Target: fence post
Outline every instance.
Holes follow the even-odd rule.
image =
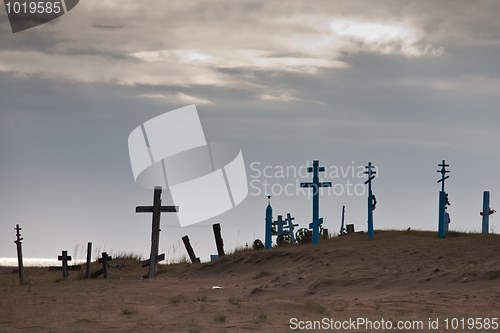
[[[91,266],[90,268],[91,262],[91,257],[92,247],[92,243],[90,242],[88,242],[87,255],[87,259],[86,274],[86,278],[89,279],[90,279],[90,274]]]

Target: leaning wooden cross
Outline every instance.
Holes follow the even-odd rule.
[[[62,266],[51,266],[49,267],[49,271],[62,271],[62,276],[64,280],[67,280],[68,276],[68,271],[80,271],[82,266],[78,265],[68,266],[68,261],[72,261],[72,257],[67,255],[67,251],[62,251],[62,255],[58,256],[58,260],[62,262]]]
[[[110,256],[105,252],[102,253],[102,258],[99,258],[98,260],[101,264],[102,262],[102,268],[99,270],[91,274],[91,278],[95,278],[100,275],[102,274],[105,280],[106,279],[107,279],[109,275],[109,266],[108,262],[112,260],[112,257]]]
[[[149,259],[143,261],[142,266],[144,267],[149,265],[149,278],[153,278],[157,272],[157,263],[165,259],[165,254],[158,255],[159,249],[160,216],[162,212],[178,212],[178,206],[161,206],[161,196],[162,190],[161,186],[157,186],[154,190],[154,195],[153,206],[136,206],[136,213],[153,213],[152,220],[151,250]]]

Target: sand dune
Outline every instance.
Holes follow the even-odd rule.
[[[379,329],[378,332],[446,332],[445,318],[450,326],[452,318],[465,319],[463,330],[460,322],[455,332],[482,332],[495,330],[467,329],[467,318],[499,318],[500,300],[500,236],[492,235],[450,233],[445,239],[438,239],[436,233],[412,231],[377,231],[373,240],[368,240],[363,233],[325,240],[318,246],[307,245],[276,248],[266,251],[245,251],[223,257],[215,261],[197,265],[183,264],[160,266],[159,276],[151,280],[138,280],[146,272],[137,261],[122,259],[112,262],[125,264],[123,268],[112,268],[110,279],[78,280],[78,272],[72,272],[69,281],[54,282],[60,278],[59,272],[50,272],[45,268],[26,268],[27,285],[19,286],[17,273],[11,268],[0,269],[0,332],[284,332],[290,332],[295,324],[308,325],[307,321],[323,321],[332,325],[336,321],[356,321],[359,317],[373,322],[390,321],[394,328],[400,322],[423,323],[424,329]],[[354,328],[336,331],[351,332],[365,332],[367,327]],[[438,319],[438,329],[429,329],[429,317],[431,322]],[[99,264],[94,262],[92,270],[97,270]],[[223,289],[212,289],[218,285]]]

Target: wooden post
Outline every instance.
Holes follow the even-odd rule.
[[[23,263],[22,249],[22,245],[21,241],[24,239],[20,237],[21,235],[19,231],[23,229],[19,227],[19,224],[17,224],[15,230],[16,230],[16,234],[17,240],[13,242],[15,242],[17,246],[18,266],[20,284],[24,284],[25,282],[25,277]]]
[[[87,255],[87,259],[86,274],[86,278],[89,279],[90,279],[91,271],[90,273],[91,265],[91,261],[92,243],[90,242],[88,242]]]
[[[200,263],[200,259],[196,257],[193,249],[190,243],[189,237],[187,235],[181,238],[184,243],[189,256],[193,264],[194,263]]]
[[[346,228],[345,230],[344,224],[345,210],[345,206],[343,206],[342,213],[342,221],[339,235],[344,235]]]
[[[328,239],[328,229],[323,229],[323,239]]]
[[[223,240],[221,236],[221,227],[219,223],[215,224],[213,224],[213,229],[215,237],[217,250],[218,252],[218,257],[221,257],[225,255],[224,251],[224,247]]]
[[[178,206],[161,206],[161,196],[162,190],[161,186],[157,186],[154,190],[154,195],[153,206],[136,206],[136,213],[142,213],[146,212],[153,213],[152,220],[151,248],[149,261],[145,261],[149,266],[149,278],[153,278],[157,272],[157,262],[163,260],[164,254],[158,255],[159,249],[160,215],[161,212],[178,212]],[[143,266],[147,266],[144,263],[143,261]]]

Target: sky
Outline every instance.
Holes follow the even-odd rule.
[[[22,32],[12,33],[5,8],[0,6],[0,257],[16,257],[14,225],[21,224],[24,257],[54,258],[64,249],[77,258],[84,258],[88,241],[100,252],[133,252],[149,258],[151,226],[151,214],[135,214],[135,206],[152,204],[153,192],[135,185],[126,142],[131,131],[149,119],[184,106],[196,104],[207,141],[231,142],[241,147],[249,183],[249,195],[234,209],[195,225],[181,228],[175,214],[163,213],[161,220],[160,250],[172,261],[187,255],[180,238],[188,234],[197,255],[204,261],[217,252],[211,224],[221,223],[226,252],[264,238],[266,195],[272,195],[273,216],[292,214],[301,227],[307,227],[312,217],[312,202],[309,192],[296,186],[313,178],[302,169],[318,159],[326,169],[320,180],[333,182],[333,189],[324,189],[320,201],[320,214],[324,219],[324,227],[337,234],[340,229],[342,206],[346,206],[346,222],[359,231],[367,229],[366,177],[359,173],[369,161],[378,168],[377,178],[373,180],[373,190],[378,202],[374,215],[374,229],[415,229],[437,231],[439,184],[438,164],[445,158],[451,172],[445,186],[450,200],[451,230],[479,232],[481,227],[482,192],[491,191],[491,208],[499,208],[499,182],[495,169],[500,163],[499,149],[500,53],[500,1],[467,1],[391,0],[374,2],[366,0],[284,1],[176,1],[86,0],[58,19]],[[163,205],[173,204],[168,188],[163,190]],[[491,216],[491,231],[500,232],[497,215]]]

